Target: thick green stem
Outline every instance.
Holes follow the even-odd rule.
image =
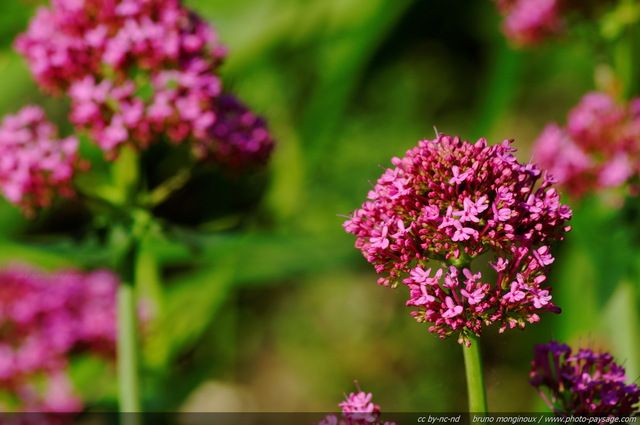
[[[470,333],[469,338],[471,345],[468,347],[463,344],[463,350],[466,374],[468,392],[469,406],[469,412],[478,413],[487,413],[487,406],[484,381],[479,340],[476,336]]]
[[[135,276],[138,249],[141,238],[141,230],[136,222],[137,218],[135,207],[140,186],[139,159],[137,154],[132,148],[124,148],[120,150],[118,159],[113,163],[112,174],[113,182],[119,196],[118,202],[129,217],[118,217],[124,221],[116,224],[112,229],[111,242],[115,262],[121,281],[118,292],[118,317],[117,354],[119,409],[121,417],[121,424],[132,425],[139,425],[141,421],[140,415],[141,409],[139,381],[139,367],[137,311]]]
[[[141,412],[139,385],[138,360],[137,319],[135,289],[131,282],[122,282],[119,288],[118,295],[118,321],[117,348],[118,370],[119,400],[119,409],[121,413],[121,424],[136,425],[140,423],[138,412]]]

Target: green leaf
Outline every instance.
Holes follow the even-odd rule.
[[[120,191],[121,195],[120,199],[124,202],[131,202],[138,188],[139,182],[139,174],[138,155],[132,148],[124,147],[120,149],[118,158],[113,162],[112,175],[114,184]]]
[[[151,368],[160,370],[166,368],[170,362],[184,349],[195,343],[211,323],[220,307],[226,299],[232,286],[235,265],[231,258],[222,257],[212,264],[209,268],[181,277],[166,290],[164,308],[159,312],[159,317],[154,318],[151,324],[144,349],[145,364]]]
[[[360,254],[353,247],[353,239],[337,226],[336,232],[284,234],[263,234],[259,233],[239,234],[222,234],[218,233],[206,234],[182,228],[173,228],[168,236],[169,240],[164,243],[156,243],[149,246],[160,261],[175,265],[188,265],[206,267],[213,261],[217,261],[221,258],[231,258],[237,264],[243,265],[235,271],[235,279],[239,285],[266,285],[288,276],[318,272],[349,262]]]
[[[152,242],[147,236],[141,243],[138,252],[136,263],[135,275],[136,289],[138,297],[146,300],[151,303],[151,307],[152,311],[160,311],[164,308],[165,300],[162,283],[161,270],[161,265],[151,249],[148,248]]]
[[[600,34],[606,39],[613,40],[619,37],[626,27],[633,25],[640,19],[640,5],[634,0],[629,1],[620,1],[616,8],[607,13],[601,18],[600,25]]]
[[[7,241],[0,241],[0,263],[4,266],[16,263],[24,263],[29,264],[49,270],[53,270],[68,267],[80,267],[81,263],[74,256],[70,256],[55,252],[55,250],[39,247],[20,244]]]
[[[75,389],[78,394],[82,394],[83,400],[88,404],[101,402],[106,399],[116,399],[116,394],[115,365],[109,364],[106,359],[102,359],[95,356],[87,355],[80,355],[72,358],[69,371],[70,377]]]

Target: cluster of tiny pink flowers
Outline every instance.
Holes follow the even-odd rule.
[[[83,407],[83,401],[75,395],[67,371],[69,354],[92,353],[112,358],[115,353],[116,323],[116,294],[118,281],[115,275],[107,271],[84,273],[69,270],[50,273],[27,267],[14,267],[0,271],[0,391],[5,391],[16,398],[11,405],[0,406],[3,411],[79,412]]]
[[[617,103],[612,97],[604,93],[592,92],[584,96],[578,104],[569,113],[566,127],[561,127],[556,124],[547,125],[536,141],[534,147],[534,154],[541,167],[548,169],[567,189],[573,197],[578,198],[589,192],[597,191],[602,189],[618,187],[637,179],[640,174],[640,99],[635,99],[626,104]]]
[[[100,78],[109,77],[118,82],[139,76],[129,75],[131,71],[181,70],[181,65],[202,62],[199,70],[204,72],[215,70],[227,52],[220,45],[216,34],[211,28],[194,14],[182,7],[179,0],[52,0],[50,8],[40,7],[25,34],[19,36],[15,43],[16,49],[25,56],[38,83],[47,90],[59,93],[90,74]]]
[[[593,415],[620,415],[637,413],[640,406],[640,387],[635,384],[628,384],[624,368],[613,361],[613,357],[607,353],[597,353],[587,349],[581,349],[574,354],[569,346],[553,341],[546,344],[537,345],[534,349],[534,358],[530,375],[530,382],[538,391],[547,404],[557,413],[564,414]],[[543,388],[548,390],[550,398],[544,393]]]
[[[328,415],[317,425],[396,425],[392,422],[383,422],[379,420],[380,412],[380,405],[375,405],[372,401],[372,394],[360,391],[357,393],[351,393],[347,396],[345,401],[338,404],[342,409],[342,418],[338,418],[335,414]]]
[[[74,137],[58,139],[56,127],[48,121],[43,110],[36,106],[27,106],[14,115],[6,115],[0,124],[0,189],[5,198],[30,213],[39,208],[49,206],[56,195],[69,196],[75,194],[71,183],[75,173],[85,167],[78,155],[78,139]]]
[[[496,322],[501,324],[500,331],[538,321],[540,312],[560,310],[551,301],[550,289],[545,286],[547,269],[554,260],[550,244],[563,238],[571,212],[567,205],[561,205],[558,193],[551,187],[553,180],[532,163],[521,165],[511,153],[510,140],[490,147],[483,138],[474,144],[447,135],[434,140],[423,140],[403,158],[392,158],[393,168],[386,170],[368,196],[368,200],[344,224],[345,230],[357,236],[356,245],[380,276],[378,284],[395,287],[401,282],[410,288],[410,297],[406,304],[417,309],[411,313],[417,321],[431,323],[429,330],[444,338],[455,332],[459,333],[459,342],[469,345],[469,332],[479,336],[483,326]],[[496,260],[490,263],[497,273],[496,281],[492,284],[478,272],[471,272],[471,260],[489,251]]]
[[[498,9],[504,16],[502,27],[504,34],[515,43],[519,45],[532,45],[537,44],[550,36],[562,33],[565,27],[565,23],[562,13],[563,0],[493,0],[496,2]]]
[[[197,16],[181,5],[180,0],[53,0],[50,8],[40,8],[25,34],[19,36],[15,43],[16,49],[25,56],[36,81],[49,92],[60,93],[67,92],[72,101],[70,119],[80,129],[86,130],[109,157],[115,157],[120,146],[127,144],[137,148],[143,148],[166,137],[173,143],[195,142],[194,150],[200,160],[226,156],[215,151],[237,151],[259,163],[264,162],[274,143],[262,124],[255,131],[260,137],[250,138],[249,128],[256,123],[245,123],[237,136],[232,130],[224,134],[233,140],[215,138],[216,123],[230,121],[226,97],[221,100],[222,84],[217,71],[226,53],[213,29]]]

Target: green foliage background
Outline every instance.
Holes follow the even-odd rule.
[[[467,409],[461,350],[455,340],[440,340],[408,316],[405,287],[393,291],[376,285],[376,274],[353,246],[354,238],[342,230],[343,217],[359,206],[392,156],[401,156],[420,139],[434,137],[434,129],[470,140],[486,136],[491,144],[514,137],[520,161],[529,161],[531,143],[547,121],[564,122],[567,110],[594,86],[593,73],[603,54],[575,37],[520,51],[508,45],[499,31],[500,20],[491,1],[483,0],[268,0],[226,1],[189,0],[185,3],[212,22],[230,53],[222,71],[225,85],[266,118],[278,144],[267,172],[231,183],[212,178],[195,185],[161,213],[182,221],[168,236],[158,232],[143,244],[140,294],[150,299],[156,313],[144,340],[144,401],[148,410],[335,411],[343,393],[355,390],[354,379],[386,411],[439,412]],[[627,336],[638,330],[637,280],[629,280],[630,295],[614,297],[617,285],[637,257],[634,243],[620,225],[620,213],[595,203],[578,209],[572,234],[558,255],[551,281],[562,316],[544,315],[540,323],[500,335],[491,327],[482,338],[490,410],[515,412],[542,409],[527,379],[534,344],[554,339],[608,347],[638,376],[638,341]],[[31,222],[4,201],[0,201],[0,258],[3,262],[28,261],[45,268],[102,266],[107,262],[97,241],[80,237],[85,228],[94,226],[73,203],[59,206]],[[71,130],[66,118],[67,103],[39,94],[21,58],[10,49],[14,36],[23,31],[38,2],[27,0],[0,1],[0,113],[12,113],[28,103],[40,103],[67,135]],[[113,366],[91,359],[77,359],[73,371],[77,387],[95,409],[116,409]],[[624,333],[617,324],[622,322],[632,327]],[[616,339],[606,322],[623,335]],[[99,165],[100,155],[89,151]]]

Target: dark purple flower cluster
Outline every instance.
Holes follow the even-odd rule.
[[[204,21],[184,7],[179,0],[53,0],[50,8],[41,7],[26,33],[18,37],[14,46],[27,60],[36,81],[46,90],[53,93],[67,93],[71,99],[71,121],[80,129],[86,130],[101,148],[112,157],[116,157],[119,146],[127,144],[140,149],[167,136],[171,142],[193,144],[195,153],[201,159],[228,159],[227,151],[239,152],[243,159],[236,162],[244,163],[248,157],[255,163],[264,163],[274,144],[262,121],[245,119],[238,125],[238,108],[249,114],[237,99],[230,103],[227,96],[221,98],[222,84],[217,71],[226,53],[213,29]],[[228,130],[221,133],[220,126]]]
[[[216,120],[210,129],[207,138],[194,140],[193,148],[197,156],[205,161],[226,164],[232,168],[242,168],[256,162],[260,158],[265,161],[268,157],[273,146],[273,142],[264,120],[252,112],[235,97],[224,94],[217,99],[216,106],[220,119]]]
[[[338,405],[342,408],[342,418],[339,418],[335,415],[328,415],[317,425],[396,425],[392,422],[383,422],[379,421],[380,411],[380,406],[372,403],[372,394],[361,391],[357,393],[350,393],[346,400]]]
[[[589,192],[621,186],[632,181],[640,176],[640,113],[640,97],[625,104],[618,103],[608,94],[597,92],[585,94],[578,105],[569,112],[566,129],[554,124],[547,125],[535,143],[534,154],[541,166],[549,170],[565,186],[572,196],[578,198]]]
[[[591,350],[581,348],[575,355],[569,346],[553,341],[546,344],[537,345],[534,349],[534,358],[530,375],[530,382],[538,391],[544,400],[556,413],[586,415],[620,415],[638,412],[640,400],[640,388],[635,384],[627,384],[624,368],[613,361],[613,357],[607,353],[595,353]],[[548,391],[549,396],[545,395],[544,388]]]
[[[509,141],[488,147],[484,138],[473,144],[448,136],[441,136],[435,140],[423,140],[403,158],[392,158],[395,168],[387,169],[368,196],[369,200],[344,223],[345,230],[357,236],[356,245],[380,275],[379,284],[395,287],[402,282],[410,288],[410,298],[406,304],[417,308],[411,313],[418,321],[431,323],[429,330],[444,338],[455,332],[460,334],[459,342],[469,345],[468,332],[480,335],[483,325],[500,322],[500,331],[540,320],[538,312],[560,310],[551,301],[550,290],[545,284],[548,267],[554,260],[549,248],[553,242],[562,239],[572,210],[560,203],[558,192],[551,187],[552,179],[544,174],[533,164],[518,164]],[[484,253],[491,253],[495,261],[491,263],[497,274],[497,280],[492,283],[483,278],[481,272],[471,272],[472,260]]]
[[[36,106],[27,106],[14,115],[6,115],[0,124],[0,190],[6,199],[22,208],[28,214],[39,208],[48,206],[56,195],[71,196],[75,193],[72,184],[72,180],[76,172],[85,168],[87,164],[80,160],[78,153],[79,140],[73,136],[58,140],[56,127],[48,121],[43,110]]]
[[[93,353],[112,358],[115,354],[116,322],[116,293],[119,279],[107,270],[84,273],[69,270],[50,273],[27,267],[14,267],[0,271],[0,389],[16,398],[6,405],[0,405],[1,411],[68,412],[80,411],[83,406],[82,400],[73,393],[73,387],[68,377],[68,358],[70,354]]]

